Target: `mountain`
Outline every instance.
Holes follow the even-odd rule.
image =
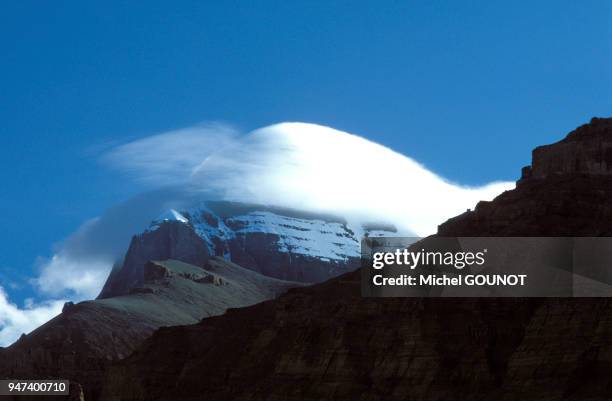
[[[65,305],[63,313],[6,349],[0,349],[0,377],[67,378],[82,386],[87,399],[97,399],[103,373],[110,363],[126,357],[157,329],[169,326],[195,324],[203,318],[221,314],[231,308],[243,307],[274,298],[291,288],[302,286],[300,282],[321,281],[358,268],[360,254],[359,241],[362,235],[387,235],[397,231],[391,225],[369,224],[352,229],[346,221],[338,217],[275,207],[239,203],[204,201],[195,207],[179,211],[171,209],[155,219],[145,231],[133,237],[124,258],[111,273],[97,300]]]
[[[355,271],[313,286],[293,290],[276,299],[207,319],[195,325],[166,328],[149,337],[131,356],[110,366],[102,389],[103,400],[194,400],[198,399],[235,400],[509,400],[612,400],[612,384],[609,378],[612,367],[612,303],[608,299],[572,298],[550,299],[505,299],[361,298],[359,273]],[[534,149],[531,167],[524,168],[516,188],[440,225],[437,235],[486,236],[603,236],[612,233],[612,158],[612,119],[594,119],[557,143]]]
[[[103,298],[126,294],[130,288],[141,283],[143,266],[148,260],[173,258],[199,265],[211,255],[219,256],[267,276],[285,280],[304,282],[320,282],[359,267],[360,242],[362,235],[390,235],[396,232],[395,227],[382,225],[350,226],[344,219],[330,215],[310,213],[291,209],[233,202],[205,201],[195,207],[179,211],[171,209],[155,220],[145,232],[134,237],[122,265],[111,273],[99,297]],[[161,234],[159,230],[170,230]],[[170,221],[172,225],[162,224]]]

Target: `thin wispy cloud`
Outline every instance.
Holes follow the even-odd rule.
[[[103,155],[101,159],[104,164],[113,169],[119,170],[123,173],[149,185],[157,188],[168,185],[176,185],[188,182],[193,168],[201,163],[205,157],[227,146],[235,143],[238,137],[238,131],[226,124],[215,123],[196,126],[158,134],[147,137],[131,142],[119,145]]]

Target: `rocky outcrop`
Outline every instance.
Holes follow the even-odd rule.
[[[523,177],[545,178],[555,174],[582,173],[592,175],[612,175],[612,118],[593,118],[590,123],[582,126],[571,132],[565,139],[553,144],[537,147],[532,154],[532,166],[523,172]]]
[[[612,303],[607,299],[379,299],[360,297],[359,272],[352,272],[316,286],[292,290],[278,299],[204,320],[197,325],[169,328],[158,331],[130,357],[112,366],[103,386],[103,400],[195,400],[200,398],[227,400],[496,400],[612,400],[609,376],[612,369]],[[609,206],[612,202],[612,181],[608,176],[605,152],[593,152],[596,143],[605,144],[612,140],[608,120],[594,119],[591,124],[581,127],[559,143],[535,152],[531,174],[525,173],[517,188],[441,225],[439,235],[466,236],[609,235],[612,231]]]

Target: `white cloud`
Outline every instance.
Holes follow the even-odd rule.
[[[7,294],[1,286],[0,288],[0,346],[5,346],[9,345],[17,339],[23,333],[28,333],[46,322],[60,313],[65,300],[50,300],[37,304],[33,303],[30,299],[22,309],[16,305],[9,302]]]
[[[113,259],[97,259],[93,257],[86,259],[79,259],[69,256],[65,251],[54,255],[48,260],[43,262],[41,273],[38,278],[33,280],[36,287],[45,295],[57,296],[70,294],[72,300],[77,301],[95,298],[98,294],[108,275],[113,263]]]

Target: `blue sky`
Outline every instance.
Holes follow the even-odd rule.
[[[317,123],[359,134],[418,160],[434,172],[459,183],[474,185],[500,179],[514,180],[536,145],[552,142],[591,117],[612,115],[612,5],[609,1],[469,2],[281,2],[180,2],[179,6],[164,2],[23,2],[4,6],[0,15],[0,139],[0,178],[3,186],[0,201],[0,284],[17,304],[33,293],[26,279],[36,274],[36,257],[51,255],[53,245],[74,231],[83,221],[141,191],[137,185],[98,162],[101,152],[116,144],[153,134],[209,121],[227,122],[245,131],[282,121],[301,121]],[[16,282],[22,287],[12,289],[8,282]]]

